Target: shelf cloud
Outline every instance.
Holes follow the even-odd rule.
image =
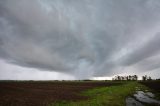
[[[158,63],[160,63],[160,12],[160,1],[156,0],[122,0],[120,1],[104,0],[42,0],[0,0],[0,59],[3,60],[9,64],[27,68],[33,68],[45,72],[57,72],[75,76],[75,78],[80,79],[104,76],[110,76],[121,73],[124,73],[128,70],[135,69],[132,71],[140,72],[153,71],[159,69]]]

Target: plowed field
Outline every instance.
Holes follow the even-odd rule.
[[[85,81],[81,82],[71,81],[61,81],[63,82],[57,81],[27,81],[13,82],[15,81],[3,82],[4,81],[0,82],[0,106],[45,106],[48,104],[63,100],[71,101],[75,101],[84,100],[88,99],[90,97],[80,95],[80,92],[97,87],[102,87],[106,86],[119,85],[119,83],[107,82],[103,82]]]

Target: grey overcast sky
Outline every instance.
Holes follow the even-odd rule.
[[[60,79],[83,79],[97,77],[108,77],[119,74],[135,74],[142,75],[146,74],[156,78],[160,78],[160,0],[0,0],[0,79],[16,79],[20,80],[29,79],[39,80]]]

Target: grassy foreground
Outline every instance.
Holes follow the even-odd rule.
[[[132,95],[135,91],[135,87],[138,86],[142,85],[136,82],[127,82],[123,84],[118,86],[103,87],[89,90],[82,93],[82,95],[88,96],[91,98],[89,99],[84,101],[74,102],[62,101],[55,104],[51,104],[47,106],[125,106],[125,100],[127,96]]]

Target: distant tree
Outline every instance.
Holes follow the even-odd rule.
[[[122,76],[121,75],[121,80],[125,80],[126,79]]]
[[[131,75],[128,76],[130,81],[131,79],[132,81],[132,76]]]
[[[145,81],[147,80],[147,75],[143,76],[142,75],[142,80]]]
[[[134,75],[134,80],[138,80],[138,76],[136,75]]]
[[[142,80],[145,81],[146,80],[144,75],[143,77],[142,75]]]
[[[118,80],[121,80],[121,77],[119,76],[117,76]]]
[[[112,79],[112,80],[116,80],[120,81],[121,80],[125,80],[129,81],[130,80],[134,80],[134,81],[138,80],[138,76],[136,75],[123,76],[120,76],[118,75],[113,78]]]
[[[149,81],[153,79],[149,76],[147,80],[149,80]]]
[[[129,79],[129,77],[127,75],[126,78],[127,82]]]

